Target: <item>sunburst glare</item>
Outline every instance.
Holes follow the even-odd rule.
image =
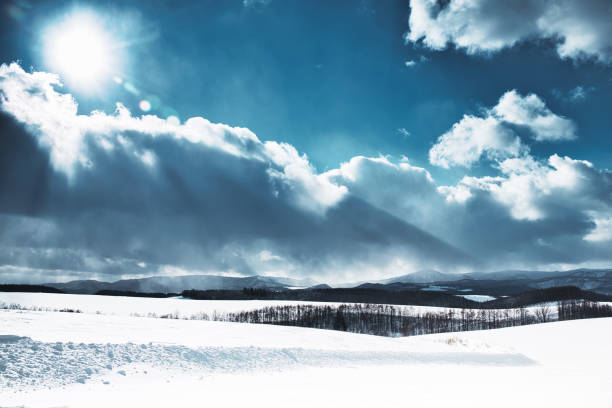
[[[44,33],[44,55],[46,64],[53,70],[61,75],[65,81],[85,91],[96,89],[102,83],[111,78],[118,65],[117,57],[113,50],[117,42],[105,28],[100,18],[91,12],[75,12],[52,26]]]

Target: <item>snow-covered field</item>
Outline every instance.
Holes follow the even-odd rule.
[[[26,308],[61,309],[70,308],[79,310],[85,313],[92,313],[127,316],[134,315],[146,316],[153,313],[158,316],[170,314],[176,314],[180,317],[185,318],[203,313],[211,315],[215,312],[224,313],[256,309],[268,306],[283,304],[289,305],[302,304],[320,304],[315,302],[289,301],[241,300],[197,300],[182,298],[155,298],[67,294],[6,292],[0,292],[0,304],[17,304]]]
[[[388,338],[313,329],[218,322],[137,317],[120,312],[122,299],[126,310],[133,306],[130,298],[105,298],[100,303],[115,302],[116,314],[72,313],[37,311],[0,310],[0,407],[192,406],[339,407],[380,406],[385,407],[431,406],[476,407],[495,406],[612,407],[612,377],[610,371],[612,360],[612,319],[578,320],[487,331],[400,338]],[[59,306],[82,307],[72,304]]]
[[[487,301],[496,299],[495,297],[487,295],[456,295],[466,299],[479,302],[485,302]]]
[[[66,294],[7,292],[0,292],[0,307],[15,304],[19,305],[24,308],[39,308],[45,310],[77,309],[84,313],[127,316],[148,316],[153,314],[159,316],[171,314],[181,318],[187,318],[196,317],[203,313],[211,317],[215,313],[226,313],[257,309],[269,306],[307,304],[320,305],[324,304],[337,305],[342,303],[327,302],[289,301],[275,300],[271,301],[261,300],[197,300],[181,298],[149,298]],[[435,307],[407,306],[396,306],[416,311],[443,311],[447,308]]]

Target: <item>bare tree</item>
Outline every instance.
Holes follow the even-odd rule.
[[[549,305],[546,305],[546,304],[536,309],[535,313],[537,321],[541,323],[543,323],[548,322],[551,315],[552,310]]]

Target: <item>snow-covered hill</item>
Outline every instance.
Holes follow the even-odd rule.
[[[0,406],[54,407],[59,406],[240,406],[353,407],[368,406],[403,407],[412,405],[468,407],[534,405],[561,407],[589,406],[604,407],[612,403],[612,379],[607,375],[612,357],[609,346],[612,335],[612,319],[579,320],[488,331],[401,338],[387,338],[314,329],[201,321],[175,320],[117,315],[8,310],[0,310]]]

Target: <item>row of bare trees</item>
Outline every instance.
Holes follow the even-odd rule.
[[[558,302],[557,307],[557,320],[570,320],[591,318],[608,317],[612,316],[612,308],[609,303],[601,303],[585,301],[566,300]]]
[[[557,308],[547,305],[534,308],[494,309],[451,309],[440,311],[419,311],[411,308],[374,304],[343,304],[338,306],[324,305],[284,305],[272,306],[259,309],[214,316],[213,320],[248,323],[283,325],[337,330],[385,336],[407,336],[437,333],[492,329],[516,326],[560,320],[564,320],[612,316],[612,306],[585,301],[562,301],[557,304]]]

